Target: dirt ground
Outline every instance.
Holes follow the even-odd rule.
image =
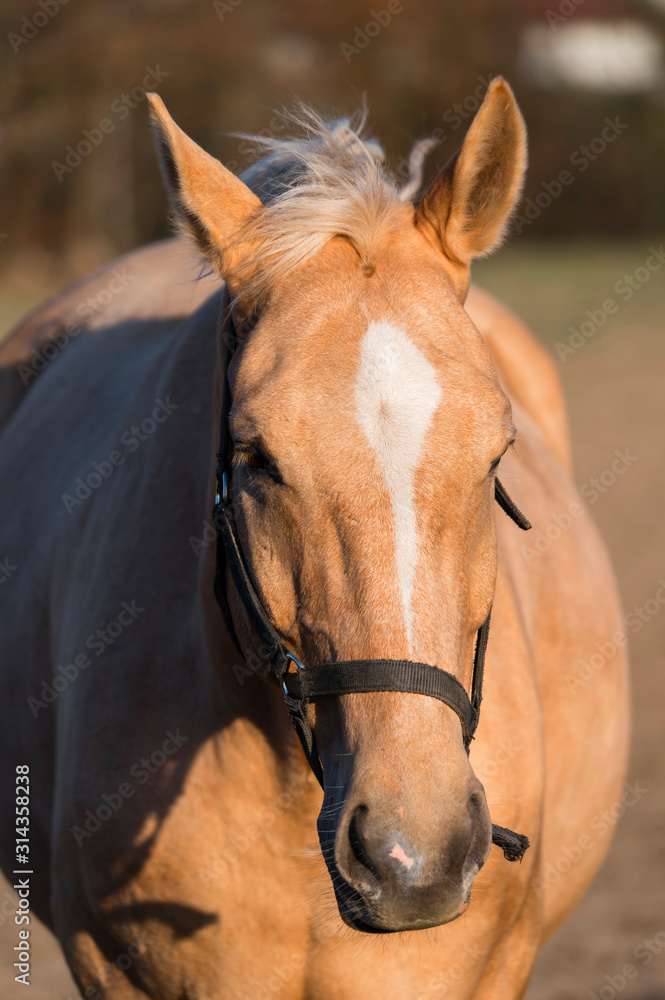
[[[665,819],[664,696],[665,613],[654,597],[665,575],[665,519],[662,515],[665,479],[663,430],[665,426],[665,340],[664,336],[665,268],[655,273],[635,289],[627,302],[613,286],[643,266],[655,241],[620,246],[534,245],[510,248],[477,268],[477,280],[515,308],[553,351],[587,320],[598,327],[585,342],[559,364],[569,403],[576,462],[576,482],[581,486],[611,468],[617,450],[632,456],[627,469],[598,498],[592,510],[612,554],[626,611],[647,606],[643,628],[632,637],[634,736],[628,782],[640,784],[636,803],[625,809],[607,862],[573,916],[542,950],[526,1000],[614,1000],[665,1000]],[[29,992],[12,981],[12,948],[15,942],[13,893],[0,883],[0,999],[71,1000],[79,997],[54,941],[42,927],[33,928],[31,985]],[[617,300],[619,311],[602,321],[601,306],[609,296]],[[1,321],[17,318],[15,300],[0,317]],[[622,969],[627,963],[635,970],[626,981]]]

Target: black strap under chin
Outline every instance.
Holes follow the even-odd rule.
[[[229,633],[240,655],[245,657],[234,627],[227,594],[227,568],[230,574],[251,625],[258,636],[264,653],[284,691],[285,702],[310,767],[323,789],[324,775],[306,705],[320,698],[349,694],[385,691],[420,694],[436,698],[450,707],[460,718],[464,743],[467,753],[478,724],[491,610],[477,634],[470,699],[462,684],[452,674],[436,666],[403,660],[370,660],[340,661],[305,667],[288,651],[268,617],[251,579],[238,539],[229,491],[232,451],[228,422],[231,400],[228,376],[228,365],[235,346],[235,333],[230,319],[228,325],[217,473],[217,495],[212,517],[217,533],[214,591]],[[510,861],[520,860],[529,845],[528,838],[492,824],[492,838]],[[495,482],[495,495],[498,503],[520,528],[527,530],[532,526],[515,505],[497,478]],[[291,661],[298,667],[295,673],[288,673]],[[293,692],[289,686],[293,679],[300,689]]]

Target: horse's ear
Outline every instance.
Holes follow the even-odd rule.
[[[472,259],[490,252],[500,243],[521,190],[527,163],[526,128],[512,91],[502,77],[493,80],[460,149],[444,168],[424,195],[416,210],[416,224],[425,231],[433,232],[450,261],[466,272]]]
[[[192,238],[202,254],[232,286],[239,280],[242,270],[242,249],[237,238],[244,225],[261,210],[261,202],[248,187],[216,159],[207,153],[183,132],[173,120],[160,97],[154,93],[148,93],[148,98],[155,131],[156,143],[161,169],[177,223],[184,232]]]

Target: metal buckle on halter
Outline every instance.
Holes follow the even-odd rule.
[[[287,651],[285,655],[288,664],[289,661],[294,663],[297,671],[304,669],[304,666],[300,660],[293,654]],[[281,681],[284,695],[292,695],[285,682],[285,677],[288,672],[288,668],[282,676]]]
[[[221,488],[219,480],[217,481],[216,488],[215,504],[219,505],[221,502],[226,504],[228,500],[228,479],[227,472],[223,470],[221,480]]]

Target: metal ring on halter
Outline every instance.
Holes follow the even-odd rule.
[[[217,483],[215,500],[215,504],[218,505],[222,502],[226,505],[228,498],[228,481],[227,472],[223,470],[221,478],[221,487],[219,479]]]
[[[294,663],[297,670],[303,670],[304,668],[302,663],[294,654],[287,652],[286,655],[287,664],[289,661]],[[290,695],[291,693],[288,688],[284,679],[284,675],[281,680],[283,691],[286,695]]]
[[[222,495],[221,493],[222,502],[226,503],[228,499],[228,476],[226,471],[223,471],[222,474]]]

